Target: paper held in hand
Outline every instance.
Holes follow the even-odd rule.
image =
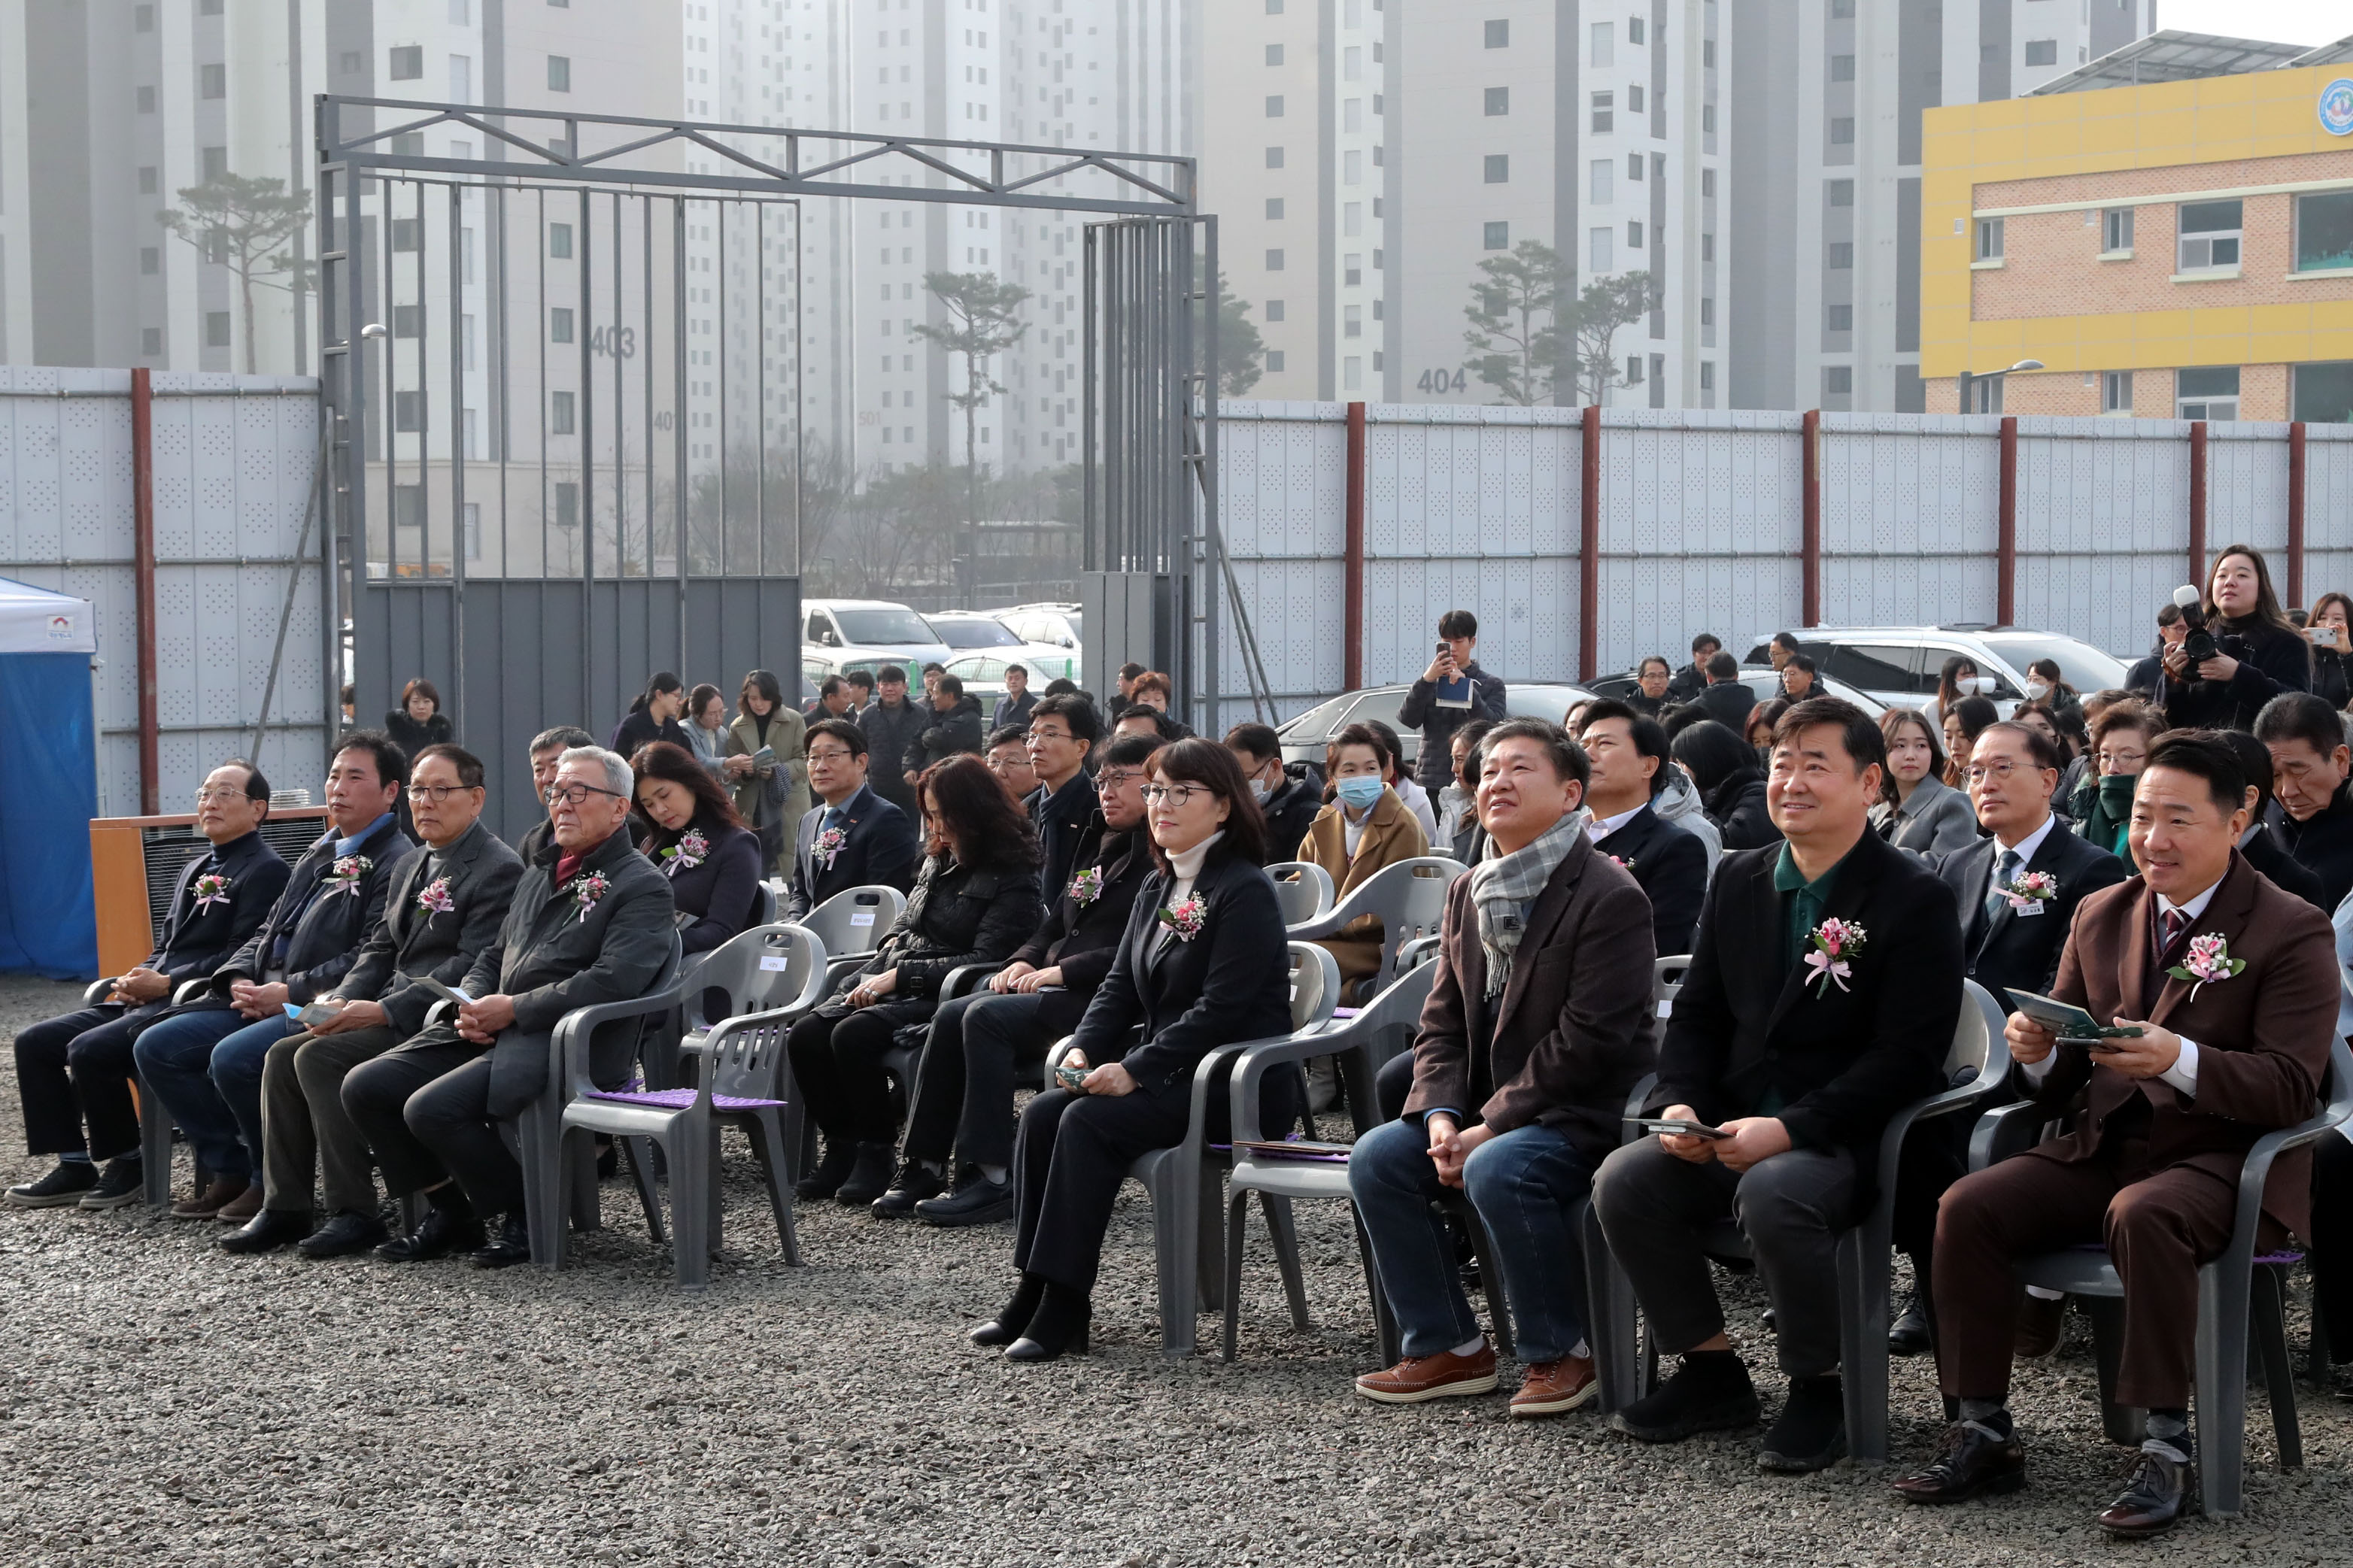
[[[470,1004],[475,999],[462,990],[447,984],[428,975],[417,978],[415,984],[435,995],[460,1005]]]
[[[282,1005],[285,1014],[295,1022],[307,1027],[329,1021],[339,1016],[340,1008],[322,1002],[315,1002],[300,1006],[290,1002]]]
[[[2011,989],[2007,992],[2015,1009],[2031,1020],[2052,1029],[2062,1040],[2088,1040],[2141,1037],[2142,1027],[2103,1026],[2083,1008],[2044,995]]]

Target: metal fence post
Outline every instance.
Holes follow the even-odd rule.
[[[1808,627],[1820,624],[1821,531],[1820,527],[1820,410],[1806,410],[1801,418],[1802,459],[1801,469],[1801,623]]]
[[[1366,405],[1360,401],[1346,405],[1345,525],[1344,571],[1344,690],[1356,690],[1363,687],[1366,453]]]
[[[1581,414],[1580,555],[1579,578],[1579,678],[1588,680],[1597,678],[1599,662],[1599,585],[1600,553],[1601,406],[1588,404]]]
[[[146,366],[131,371],[131,424],[133,499],[135,602],[137,624],[137,713],[142,816],[158,816],[160,769],[158,731],[156,561],[153,486],[152,374]]]
[[[2289,426],[2287,491],[2287,594],[2290,605],[2304,605],[2306,532],[2306,425],[2297,420]]]
[[[1997,624],[2007,626],[2015,623],[2018,426],[2017,416],[2004,416],[2000,422],[1999,471],[1999,506],[1997,555],[1998,600]]]
[[[2203,592],[2207,542],[2207,520],[2208,423],[2201,419],[2191,424],[2189,435],[2189,520],[2188,556],[2189,581]]]

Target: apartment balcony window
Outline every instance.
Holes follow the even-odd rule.
[[[2054,66],[2057,61],[2058,44],[2056,39],[2030,39],[2024,43],[2023,62],[2028,68]]]
[[[1827,205],[1832,208],[1852,207],[1854,204],[1854,182],[1851,179],[1836,179],[1826,182]]]
[[[2301,364],[2293,367],[2292,419],[2312,423],[2353,424],[2353,361]]]
[[[2004,256],[2004,219],[1978,219],[1976,225],[1973,261],[1983,264],[2000,264]]]
[[[1509,249],[1509,223],[1505,222],[1488,222],[1483,225],[1483,248],[1492,251]]]
[[[1826,395],[1839,397],[1851,396],[1852,392],[1852,367],[1844,365],[1824,366],[1824,392]]]
[[[1264,262],[1266,271],[1279,271],[1284,269],[1284,251],[1280,248],[1270,248],[1265,253]]]
[[[1266,45],[1264,50],[1264,63],[1270,67],[1281,67],[1284,62],[1284,46],[1279,43]]]
[[[1832,145],[1852,145],[1855,139],[1855,122],[1852,117],[1833,117],[1830,122],[1830,141]]]
[[[1265,149],[1265,167],[1269,169],[1282,169],[1285,166],[1284,156],[1284,149],[1281,146],[1270,146]]]
[[[1827,265],[1830,269],[1838,270],[1852,269],[1853,262],[1853,247],[1852,242],[1831,242],[1828,247]]]
[[[573,254],[573,228],[569,223],[551,223],[548,229],[548,254],[551,258],[570,259]]]
[[[406,46],[390,48],[388,56],[387,79],[393,80],[406,80],[421,79],[423,76],[423,49],[421,46]]]
[[[1627,226],[1627,243],[1630,250],[1638,250],[1643,248],[1644,234],[1643,224],[1638,220],[1629,220]]]
[[[1363,279],[1361,253],[1349,253],[1345,257],[1343,275],[1345,285],[1350,287],[1361,286]]]
[[[1279,95],[1267,95],[1264,100],[1264,115],[1269,118],[1282,118],[1284,113],[1284,96]]]
[[[1352,304],[1344,307],[1344,337],[1354,339],[1363,337],[1363,309],[1361,305]]]
[[[555,391],[551,394],[550,434],[572,436],[576,430],[575,393],[567,391]]]
[[[1594,274],[1604,274],[1614,270],[1613,241],[1615,230],[1606,227],[1595,227],[1588,231],[1587,262],[1588,270]]]
[[[227,97],[226,64],[205,64],[200,67],[200,95],[206,100],[221,100]]]
[[[2239,199],[2182,204],[2179,206],[2177,271],[2183,274],[2236,269],[2240,265],[2243,204]]]
[[[547,58],[547,89],[552,92],[569,92],[571,89],[571,62],[568,57],[551,55]]]
[[[425,428],[425,394],[421,391],[401,391],[394,395],[394,426],[396,433],[421,433]],[[225,321],[227,312],[216,312]],[[227,346],[225,339],[219,346]]]
[[[1631,113],[1640,114],[1645,111],[1645,89],[1638,84],[1630,84],[1627,97],[1628,108]]]
[[[1612,199],[1614,180],[1614,162],[1609,159],[1595,159],[1589,164],[1589,200],[1596,205],[1606,205]]]
[[[1509,179],[1509,154],[1490,154],[1483,157],[1483,184],[1506,184]]]
[[[550,309],[549,342],[559,344],[570,344],[574,342],[574,310],[569,308],[555,307]]]
[[[1509,47],[1509,32],[1510,25],[1508,19],[1488,19],[1483,24],[1483,46],[1487,48],[1503,48]]]
[[[396,339],[416,339],[423,336],[424,309],[420,304],[393,306],[393,336]]]
[[[1830,79],[1833,82],[1852,82],[1855,79],[1855,56],[1852,54],[1831,55],[1830,61]]]
[[[1611,66],[1614,62],[1613,53],[1614,24],[1608,22],[1590,23],[1588,35],[1589,40],[1587,64],[1590,67],[1601,68]]]
[[[1826,331],[1841,333],[1850,332],[1852,329],[1852,305],[1841,303],[1826,306]]]
[[[1509,87],[1491,87],[1483,90],[1484,115],[1491,117],[1503,116],[1509,114]]]
[[[1623,382],[1630,386],[1642,384],[1645,378],[1645,368],[1642,356],[1637,354],[1627,356]]]
[[[1284,198],[1279,197],[1265,198],[1264,214],[1267,220],[1277,221],[1283,219],[1285,208]]]
[[[1612,131],[1614,117],[1613,110],[1614,95],[1611,91],[1595,91],[1590,96],[1590,130],[1595,134],[1606,134]]]

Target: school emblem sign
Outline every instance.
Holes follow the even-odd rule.
[[[2330,82],[2321,90],[2317,106],[2318,117],[2325,131],[2335,136],[2353,136],[2353,79],[2340,78]]]

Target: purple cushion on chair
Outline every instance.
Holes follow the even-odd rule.
[[[598,1100],[637,1104],[676,1110],[689,1109],[695,1101],[697,1091],[691,1088],[656,1091],[614,1092],[598,1091],[583,1097]],[[783,1106],[784,1101],[713,1094],[712,1108],[723,1112],[745,1110]]]

